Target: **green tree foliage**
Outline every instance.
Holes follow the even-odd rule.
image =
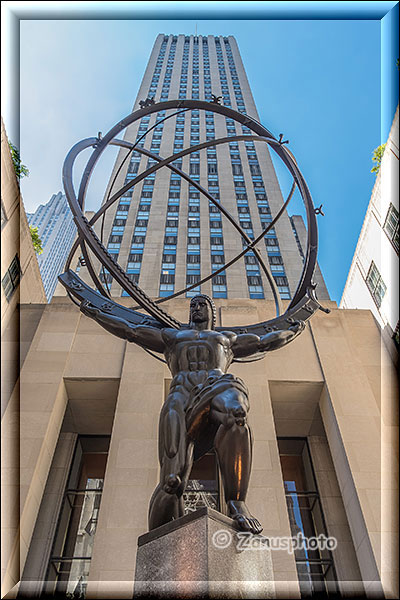
[[[29,226],[30,231],[33,244],[35,250],[37,254],[41,254],[43,252],[42,243],[42,242],[38,234],[38,229],[37,227]]]
[[[17,178],[20,179],[25,176],[29,176],[29,171],[27,167],[21,163],[19,151],[12,143],[13,142],[8,141],[11,153],[12,160]]]
[[[373,173],[377,175],[379,171],[382,159],[386,145],[386,143],[377,147],[373,152],[372,160],[375,164],[373,168],[371,169],[371,173]]]

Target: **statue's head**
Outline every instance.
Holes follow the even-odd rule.
[[[214,329],[216,322],[216,308],[214,303],[212,299],[208,296],[204,294],[198,294],[191,299],[190,303],[190,307],[189,322],[193,325],[207,322],[206,329]]]

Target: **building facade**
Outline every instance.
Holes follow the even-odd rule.
[[[199,190],[182,180],[178,174],[163,169],[147,178],[120,198],[116,208],[107,212],[101,235],[109,250],[134,281],[138,282],[151,297],[164,297],[195,283],[233,258],[242,248],[241,237],[213,203],[202,200]],[[133,109],[139,109],[141,101],[150,98],[159,101],[188,98],[211,101],[214,94],[223,105],[259,119],[255,104],[236,42],[233,37],[160,35],[156,39]],[[284,202],[267,144],[235,141],[194,152],[174,163],[218,200],[240,225],[249,238],[253,239],[269,224]],[[127,128],[125,139],[161,157],[166,157],[183,149],[209,140],[251,133],[248,128],[211,111],[172,111],[168,114],[180,113],[170,119],[164,111],[144,117]],[[268,233],[259,249],[264,260],[268,265],[283,300],[289,300],[296,289],[302,267],[302,259],[289,217],[286,212]],[[272,298],[272,292],[253,252],[249,252],[226,272],[219,273],[212,280],[193,288],[187,296],[201,291],[215,298]],[[136,151],[126,162],[126,150],[120,150],[105,199],[154,162]],[[322,300],[330,299],[322,277],[319,271],[316,277],[318,297]],[[101,278],[111,284],[111,295],[121,295],[121,289],[109,274],[100,272]]]
[[[399,108],[397,108],[366,214],[340,303],[340,308],[362,308],[371,310],[382,330],[383,339],[390,350],[398,352],[399,340],[399,181]]]
[[[42,242],[43,251],[38,257],[39,265],[47,299],[50,301],[56,288],[58,281],[57,277],[62,271],[76,234],[76,227],[73,220],[73,216],[65,195],[60,192],[53,195],[47,204],[39,206],[34,214],[27,214],[30,226],[38,228],[38,234]]]
[[[2,421],[8,451],[3,459],[8,516],[4,524],[3,595],[39,597],[42,592],[98,598],[132,598],[138,537],[147,531],[148,502],[158,481],[157,421],[172,378],[167,366],[136,346],[106,332],[60,292],[41,312],[39,322],[33,327],[32,305],[21,305],[21,325],[26,333],[25,353],[18,388],[14,389]],[[315,314],[301,335],[289,345],[257,362],[233,365],[230,371],[247,382],[250,400],[249,422],[254,439],[252,472],[247,502],[269,538],[329,536],[337,541],[335,549],[289,552],[285,549],[271,551],[274,595],[278,598],[301,598],[320,591],[397,598],[397,516],[396,375],[391,356],[380,346],[380,332],[370,310],[340,310],[326,297],[324,303],[332,312]],[[117,208],[106,215],[102,234],[110,252],[149,295],[159,299],[197,281],[242,249],[242,242],[192,187],[162,171],[119,201]],[[156,101],[174,97],[221,97],[234,108],[258,117],[234,38],[159,35],[157,39],[134,106],[154,93]],[[282,198],[268,149],[245,141],[183,158],[182,170],[192,175],[237,218],[250,237],[258,234],[282,206]],[[271,293],[255,261],[241,261],[221,279],[201,285],[201,291],[215,298],[218,326],[226,328],[265,321],[276,316]],[[302,220],[284,215],[261,249],[285,303],[295,291],[306,245]],[[239,127],[211,114],[198,114],[192,110],[156,126],[142,141],[155,155],[164,156],[208,137],[227,137]],[[194,464],[185,498],[186,512],[205,505],[225,511],[215,454],[211,452]],[[118,156],[105,199],[142,168],[140,155],[134,154],[124,172],[122,151]],[[166,311],[184,323],[188,321],[189,294],[165,302]],[[133,300],[121,296],[121,289],[96,265],[116,302],[129,307]],[[155,115],[126,132],[129,141],[135,141],[155,123]],[[235,579],[227,564],[223,580]],[[321,275],[319,299],[326,293]],[[86,279],[85,267],[79,264],[80,277]]]
[[[3,121],[1,121],[1,280],[1,412],[2,416],[18,377],[20,356],[24,340],[20,336],[19,307],[20,303],[42,305],[46,302],[45,294],[39,270],[37,258],[32,242],[27,219],[21,199],[21,194],[11,155],[6,132]],[[21,339],[22,344],[18,349],[18,341]]]

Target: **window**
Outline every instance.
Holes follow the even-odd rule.
[[[383,281],[379,272],[374,262],[372,260],[366,279],[366,283],[376,304],[378,308],[380,307],[384,296],[386,291],[386,286]]]
[[[253,255],[245,255],[244,258],[245,264],[252,264],[250,265],[258,264],[256,257]]]
[[[46,591],[53,596],[54,592],[59,597],[69,597],[84,598],[86,589],[94,540],[97,524],[109,447],[109,436],[78,436],[75,452],[71,467],[71,472],[65,491],[55,538],[53,544],[46,580]]]
[[[268,256],[270,265],[283,265],[283,260],[281,256]]]
[[[144,244],[145,238],[144,236],[135,235],[132,239],[132,243],[137,244]]]
[[[222,274],[218,275],[217,275],[214,277],[212,279],[213,284],[218,285],[226,285],[226,275],[220,275]]]
[[[225,260],[225,258],[223,254],[212,254],[211,257],[212,263],[217,264],[224,264]]]
[[[288,286],[288,281],[286,277],[284,276],[274,276],[275,281],[278,287],[279,286]]]
[[[163,284],[174,284],[175,282],[175,274],[171,273],[166,274],[162,273],[160,277],[160,283]]]
[[[136,173],[138,172],[139,162],[132,162],[129,164],[128,171],[130,173]]]
[[[2,280],[3,289],[8,302],[12,296],[14,292],[17,288],[20,280],[21,274],[20,262],[19,261],[18,254],[16,254],[9,267]]]
[[[191,175],[199,175],[200,173],[200,167],[199,163],[191,163],[190,166],[190,171],[189,171]]]
[[[166,236],[165,235],[164,244],[169,245],[176,245],[177,243],[177,236]]]
[[[250,170],[252,175],[257,175],[255,176],[261,175],[261,171],[259,165],[257,164],[250,164]]]
[[[278,438],[278,444],[291,532],[294,537],[300,534],[305,538],[315,538],[322,534],[327,537],[325,522],[319,495],[314,476],[307,440],[302,438]],[[300,587],[301,597],[310,597],[322,591],[327,598],[329,590],[335,598],[335,582],[337,578],[331,553],[328,549],[310,549],[300,548],[295,550],[294,554]],[[329,580],[329,589],[327,584]]]
[[[178,220],[176,219],[168,219],[167,217],[166,223],[166,227],[178,227]]]
[[[188,227],[192,229],[193,228],[199,228],[200,226],[200,221],[195,219],[196,218],[189,218],[188,225]]]
[[[139,273],[127,273],[127,275],[131,282],[138,283],[139,279]]]
[[[137,219],[136,222],[135,226],[138,227],[147,227],[148,222],[147,218],[146,220],[142,219]],[[121,238],[122,240],[122,237]]]
[[[250,286],[260,286],[261,284],[261,277],[258,275],[248,275],[247,278],[249,287]]]
[[[183,495],[184,507],[185,514],[195,511],[204,506],[207,506],[216,510],[220,509],[219,477],[215,454],[214,452],[210,452],[194,462],[187,486]]]
[[[392,337],[397,348],[398,349],[399,349],[400,341],[400,321],[398,321],[394,331]]]
[[[110,273],[104,273],[103,270],[102,270],[99,275],[100,280],[102,283],[106,283],[111,284],[113,280],[113,279]]]
[[[132,253],[129,255],[128,262],[141,262],[142,260],[143,255],[140,253]]]
[[[384,227],[385,232],[389,238],[398,255],[399,253],[399,213],[392,203],[390,203],[389,209],[385,220]]]

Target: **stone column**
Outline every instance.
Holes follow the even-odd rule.
[[[374,324],[371,311],[351,310],[336,310],[328,315],[315,315],[310,323],[326,384],[320,405],[321,412],[359,564],[366,593],[375,594],[381,590],[380,575],[383,566],[381,562],[381,394],[380,383],[382,366],[380,352],[380,332]]]
[[[159,414],[164,398],[164,380],[171,376],[164,365],[133,344],[127,344],[123,365],[110,445],[103,492],[92,557],[87,593],[88,598],[132,598],[137,544],[138,537],[147,531],[147,517],[149,501],[158,479],[158,456],[157,443]]]

